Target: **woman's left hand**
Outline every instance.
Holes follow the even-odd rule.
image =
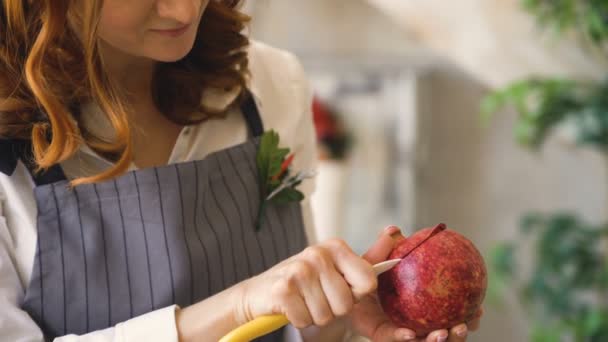
[[[375,342],[404,341],[421,342],[462,342],[466,341],[468,332],[477,330],[482,312],[481,309],[476,319],[466,324],[460,324],[452,328],[448,331],[447,329],[435,331],[431,333],[425,338],[416,338],[415,332],[409,329],[398,327],[392,323],[382,310],[377,294],[365,296],[359,303],[358,302],[348,316],[348,318],[352,329],[358,334],[366,337]],[[387,227],[380,235],[376,242],[362,257],[372,264],[378,263],[387,259],[394,246],[396,241],[403,238],[398,227]]]

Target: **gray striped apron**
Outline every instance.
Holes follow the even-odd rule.
[[[256,232],[254,226],[260,204],[256,162],[257,143],[263,131],[262,122],[253,99],[250,95],[241,108],[251,134],[251,139],[244,143],[212,154],[201,160],[133,171],[109,181],[68,188],[68,182],[58,166],[41,175],[33,175],[36,183],[35,194],[38,211],[37,224],[38,240],[32,275],[22,306],[39,325],[48,339],[68,334],[81,334],[110,327],[131,318],[174,304],[184,307],[208,297],[269,268],[278,262],[302,250],[307,244],[300,205],[296,203],[270,206],[265,210],[262,228]],[[264,341],[281,341],[283,331],[278,331],[259,340]],[[11,151],[28,151],[27,142],[16,142],[21,148],[10,147]]]

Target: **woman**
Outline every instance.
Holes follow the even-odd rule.
[[[300,65],[292,55],[249,40],[240,33],[249,19],[238,11],[238,1],[178,0],[0,0],[0,194],[4,197],[0,220],[0,340],[5,341],[172,341],[215,341],[235,327],[262,315],[284,313],[309,341],[336,340],[329,332],[343,333],[342,324],[347,321],[354,331],[379,341],[414,340],[413,331],[393,326],[382,313],[373,294],[377,283],[370,264],[385,259],[392,248],[396,228],[387,229],[362,259],[340,241],[332,241],[306,248],[313,241],[306,201],[275,204],[265,198],[258,158],[260,136],[269,129],[278,132],[282,145],[290,148],[296,157],[290,170],[305,171],[315,167],[314,137],[310,114],[311,93]],[[464,341],[468,329],[464,324],[450,329],[450,341]],[[429,334],[427,341],[446,341],[447,329]],[[265,337],[263,341],[282,341],[283,330]],[[313,191],[310,180],[298,187],[307,196]]]

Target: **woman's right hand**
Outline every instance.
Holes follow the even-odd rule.
[[[377,278],[370,263],[353,252],[349,246],[341,240],[330,240],[317,245],[310,247],[264,272],[239,284],[238,299],[235,309],[235,317],[238,324],[243,324],[263,315],[284,314],[296,328],[303,328],[312,325],[325,326],[336,318],[348,314],[357,300],[375,291],[377,287]]]

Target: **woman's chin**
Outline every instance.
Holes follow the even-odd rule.
[[[178,61],[182,59],[188,55],[192,50],[195,41],[187,42],[177,42],[173,44],[167,45],[161,45],[146,54],[148,58],[161,62],[169,63]]]
[[[154,60],[161,62],[169,63],[176,62],[182,59],[187,56],[191,49],[175,49],[173,50],[169,50],[156,53],[149,57]]]

